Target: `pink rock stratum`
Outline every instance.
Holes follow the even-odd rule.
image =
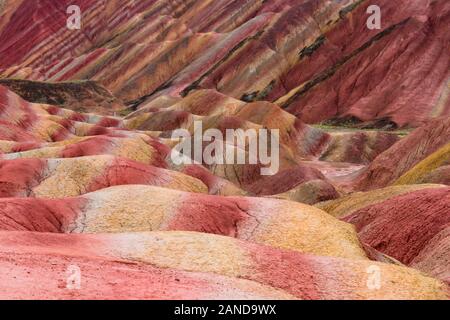
[[[376,5],[366,0],[140,0],[3,0],[0,9],[0,299],[410,299],[450,299],[450,2],[446,0],[377,0]],[[193,148],[180,150],[180,142]]]

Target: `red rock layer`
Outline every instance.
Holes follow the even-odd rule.
[[[369,16],[366,12],[367,7],[373,3],[364,2],[347,15],[337,26],[318,39],[317,48],[312,49],[285,77],[283,82],[287,91],[292,90],[287,96],[279,100],[279,103],[307,123],[312,123],[335,118],[355,118],[362,121],[378,121],[380,126],[390,122],[399,127],[421,125],[424,120],[438,116],[450,116],[450,103],[448,99],[449,60],[450,44],[447,29],[450,20],[450,6],[448,1],[395,1],[383,0],[376,3],[381,9],[382,30],[369,31],[365,24]]]
[[[426,182],[447,183],[450,130],[449,86],[449,35],[450,3],[444,0],[400,1],[380,0],[382,30],[369,30],[366,24],[369,1],[351,0],[184,0],[72,0],[5,0],[0,5],[0,223],[0,298],[93,299],[443,299],[448,298],[450,235],[449,187],[441,185],[407,185]],[[269,165],[261,162],[210,164],[203,160],[180,165],[170,156],[181,139],[172,136],[175,129],[184,129],[194,136],[216,128],[223,134],[228,130],[278,130],[280,141],[279,152],[272,142],[268,151],[275,151],[279,166],[268,177],[261,174]],[[66,7],[79,4],[82,15],[82,30],[68,30]],[[69,266],[81,272],[81,288],[76,292],[67,287]],[[367,282],[372,269],[381,271],[380,288],[374,291]],[[226,153],[242,150],[247,157],[253,151],[250,141],[225,149]],[[415,131],[386,132],[398,128],[419,127]],[[364,194],[352,191],[375,189]],[[199,145],[204,152],[209,143]]]
[[[361,189],[366,190],[384,187],[392,183],[418,163],[445,145],[450,141],[450,117],[446,117],[430,121],[429,123],[417,129],[406,137],[378,156],[369,166],[358,180],[357,187]]]
[[[425,298],[446,299],[446,294],[437,281],[425,277],[410,269],[376,263],[383,274],[385,287],[380,291],[368,289],[364,280],[367,268],[375,262],[312,256],[217,236],[180,232],[167,232],[132,234],[98,235],[57,235],[15,232],[0,232],[0,270],[7,271],[0,274],[0,279],[9,293],[1,292],[0,297],[54,299],[187,299],[259,299],[263,298],[280,299],[339,299],[351,297],[355,299],[373,299],[378,297]],[[79,288],[73,288],[78,282],[67,280],[67,274],[74,275],[79,269]],[[197,263],[200,255],[220,257],[221,262],[213,259]],[[235,250],[225,257],[223,251],[231,248]],[[159,255],[149,254],[157,247]],[[176,253],[171,250],[177,247],[184,249]],[[109,272],[97,272],[100,267]],[[115,289],[110,290],[112,283]],[[130,241],[136,244],[130,246]],[[246,264],[240,264],[244,259]]]
[[[40,0],[36,1],[17,1],[9,13],[0,31],[0,51],[5,58],[0,63],[0,71],[3,77],[58,81],[84,79],[96,80],[125,101],[138,104],[166,95],[178,97],[198,88],[212,88],[230,96],[248,101],[262,100],[275,101],[307,123],[311,123],[336,118],[355,118],[359,120],[373,122],[377,125],[418,126],[428,119],[449,114],[448,85],[449,71],[449,41],[447,30],[450,8],[446,0],[409,2],[405,0],[395,3],[388,0],[378,1],[382,14],[382,30],[370,30],[366,27],[368,2],[351,0],[337,2],[324,0],[280,1],[248,1],[243,4],[237,0],[218,0],[177,2],[157,1],[110,1],[106,3],[91,0],[61,1]],[[83,31],[67,30],[65,10],[70,3],[79,5],[83,14]],[[31,19],[26,28],[19,27]]]
[[[440,277],[448,282],[450,278],[449,259],[448,250],[450,239],[448,231],[450,227],[450,188],[445,188],[421,190],[392,198],[378,204],[367,206],[342,219],[355,225],[359,234],[361,241],[382,252],[397,259],[407,265],[415,265],[422,266],[422,270],[436,276]]]

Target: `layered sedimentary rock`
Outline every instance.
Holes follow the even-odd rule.
[[[450,252],[450,171],[449,34],[450,4],[447,0],[377,1],[381,14],[380,29],[368,27],[370,0],[141,0],[33,0],[0,0],[0,299],[448,299]],[[68,5],[80,7],[80,29],[68,28]],[[251,160],[263,148],[272,161]],[[280,140],[256,141],[267,132]],[[179,148],[186,143],[193,147],[185,152]],[[211,141],[221,146],[211,152]],[[207,151],[214,161],[205,160]]]
[[[420,162],[410,170],[404,174],[397,180],[396,179],[396,184],[403,184],[426,183],[438,183],[450,185],[450,145],[449,143]]]
[[[67,298],[64,268],[56,267],[45,275],[50,280],[40,287],[31,283],[43,268],[38,259],[51,258],[55,265],[61,259],[69,259],[81,267],[90,278],[90,283],[73,293],[75,298],[86,297],[109,298],[107,280],[119,285],[126,280],[129,286],[118,291],[116,296],[146,298],[212,298],[230,298],[234,299],[251,298],[294,299],[341,299],[345,298],[360,299],[395,298],[408,299],[445,299],[447,295],[442,284],[411,269],[368,261],[312,256],[236,240],[231,238],[190,232],[162,232],[101,235],[57,235],[15,232],[0,232],[0,251],[3,257],[9,257],[9,264],[19,264],[20,268],[15,270],[16,275],[28,274],[23,281],[30,285],[28,293],[21,290],[22,285],[1,273],[1,277],[8,289],[17,297],[41,296]],[[370,290],[365,284],[366,270],[374,266],[380,268],[383,275],[383,290]],[[100,264],[111,272],[94,274],[93,269]],[[151,289],[142,290],[142,285],[151,283]],[[148,274],[148,278],[144,281],[143,274]],[[193,291],[189,294],[185,288]]]
[[[360,132],[347,132],[330,132],[331,138],[327,146],[324,150],[320,157],[320,160],[334,162],[342,162],[362,164],[369,164],[381,153],[385,151],[395,144],[400,138],[396,135],[391,133],[374,131]]]
[[[448,251],[449,247],[450,206],[449,202],[450,188],[444,187],[436,189],[429,188],[393,197],[382,202],[359,209],[342,219],[346,221],[353,223],[357,229],[361,240],[372,247],[397,259],[407,265],[415,266],[428,273],[449,282],[450,278],[449,259]]]
[[[138,184],[145,185],[154,185],[178,190],[208,193],[208,188],[201,181],[180,173],[142,164],[129,160],[108,155],[100,155],[98,156],[87,156],[75,158],[59,159],[40,159],[34,158],[0,161],[0,197],[20,197],[61,198],[79,195],[116,185]]]
[[[427,273],[449,282],[448,256],[449,240],[448,233],[450,214],[448,199],[449,188],[443,185],[434,185],[420,184],[395,186],[363,193],[357,193],[337,200],[320,203],[318,207],[343,220],[354,224],[358,231],[361,241],[375,249],[392,257],[407,265],[415,267]]]
[[[134,185],[113,187],[75,198],[50,200],[27,198],[17,199],[0,199],[4,204],[0,218],[2,230],[23,230],[43,232],[92,233],[108,233],[165,230],[182,230],[203,232],[224,235],[259,243],[269,244],[273,246],[322,255],[364,259],[365,254],[351,226],[335,219],[318,209],[297,203],[275,199],[243,198],[232,198],[185,193],[179,191],[149,186]]]
[[[363,208],[381,203],[394,197],[415,192],[420,190],[441,188],[445,187],[444,185],[432,184],[420,184],[416,185],[410,185],[392,186],[365,192],[356,192],[339,198],[339,199],[322,202],[315,205],[317,207],[336,217],[340,218],[353,213]]]
[[[375,159],[368,167],[358,182],[358,187],[362,189],[373,189],[386,186],[394,182],[422,161],[426,161],[427,156],[433,157],[432,154],[445,146],[450,140],[450,117],[436,119],[417,129],[406,137],[378,156]],[[445,151],[443,156],[445,159]],[[433,158],[428,161],[433,161]]]
[[[346,14],[336,27],[317,38],[315,45],[311,46],[297,66],[291,69],[286,79],[288,93],[277,102],[307,122],[315,122],[337,118],[373,122],[377,126],[417,126],[432,117],[449,115],[450,106],[448,98],[449,82],[449,64],[448,53],[450,43],[447,34],[450,7],[447,1],[417,1],[413,3],[406,1],[395,2],[387,0],[377,2],[382,14],[381,23],[381,30],[369,30],[366,25],[368,17],[366,10],[372,3],[365,1]]]
[[[79,81],[59,83],[51,83],[12,79],[0,80],[0,84],[7,87],[18,94],[24,99],[29,102],[49,104],[70,109],[79,112],[85,113],[89,112],[106,115],[113,115],[122,112],[125,108],[122,102],[116,98],[106,89],[93,81]]]
[[[418,126],[428,119],[449,114],[448,86],[449,72],[448,58],[449,44],[446,27],[449,21],[449,6],[446,0],[393,3],[387,0],[377,2],[383,14],[381,29],[370,30],[366,24],[368,18],[367,9],[372,4],[365,1],[348,0],[339,2],[326,0],[282,1],[247,1],[243,4],[236,0],[172,2],[156,1],[110,1],[106,3],[89,0],[76,0],[83,14],[83,32],[66,29],[65,8],[74,1],[17,1],[9,5],[0,32],[2,59],[0,66],[1,76],[36,80],[59,81],[87,79],[97,81],[123,100],[138,105],[162,96],[180,97],[198,88],[211,88],[230,96],[247,101],[265,100],[274,101],[308,123],[338,118],[350,118],[371,122],[377,126]],[[33,12],[38,18],[18,32],[14,32]],[[12,14],[23,18],[11,19]]]
[[[1,297],[7,299],[172,299],[176,300],[185,299],[293,299],[297,298],[282,290],[253,281],[199,271],[184,271],[180,268],[168,268],[135,261],[111,254],[101,252],[103,237],[87,237],[88,242],[70,245],[63,249],[57,242],[72,242],[76,238],[35,235],[35,241],[29,239],[30,233],[13,245],[10,236],[15,234],[20,237],[20,233],[10,232],[3,237],[0,262],[2,288]],[[443,298],[443,294],[440,290],[438,283],[433,283],[431,279],[423,278],[423,286],[431,292],[423,297]],[[87,281],[73,283],[67,280],[67,274],[79,271]],[[105,273],[99,271],[99,269],[109,270]],[[48,241],[45,247],[41,241]],[[51,263],[51,269],[47,263]]]
[[[170,139],[171,131],[183,127],[196,134],[194,121],[203,121],[202,135],[207,129],[217,128],[225,134],[227,129],[275,129],[280,130],[281,153],[276,156],[281,158],[279,172],[270,179],[280,181],[278,185],[270,183],[274,187],[264,190],[260,187],[265,183],[261,174],[262,164],[229,164],[210,166],[195,171],[207,180],[212,180],[199,172],[208,170],[209,174],[222,180],[221,185],[229,184],[227,194],[239,194],[239,188],[253,195],[274,195],[286,192],[312,180],[321,180],[316,183],[318,195],[303,195],[292,198],[307,203],[314,203],[335,198],[337,194],[333,187],[318,170],[301,165],[301,160],[305,157],[313,157],[326,147],[325,141],[329,140],[329,135],[317,129],[307,126],[275,105],[267,103],[262,107],[254,106],[229,99],[234,107],[209,110],[204,117],[190,113],[186,110],[202,114],[197,110],[189,110],[190,106],[197,105],[195,97],[202,99],[210,98],[214,92],[200,92],[193,98],[189,97],[162,111],[145,112],[129,119],[124,119],[81,113],[44,104],[35,104],[27,102],[4,87],[0,86],[3,111],[1,117],[4,130],[0,132],[0,147],[4,154],[0,158],[10,160],[21,158],[70,158],[99,155],[112,155],[160,167],[171,166],[170,150],[178,142]],[[282,180],[291,173],[295,173],[296,179],[288,185],[284,185]],[[216,190],[211,193],[221,193],[217,186],[210,186]]]

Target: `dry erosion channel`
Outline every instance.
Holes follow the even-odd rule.
[[[449,300],[450,289],[450,0],[0,0],[0,299],[31,299],[262,300],[363,300],[372,299]]]

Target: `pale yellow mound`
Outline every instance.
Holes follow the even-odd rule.
[[[99,146],[98,154],[107,154],[125,158],[142,163],[149,164],[153,158],[158,152],[153,147],[148,144],[140,137],[134,138],[110,138],[111,144],[106,150],[102,150],[103,146]],[[70,145],[84,140],[87,138],[78,138],[70,139],[70,143],[65,142],[50,144],[41,148],[20,152],[1,155],[3,159],[32,158],[60,158],[64,150]]]

